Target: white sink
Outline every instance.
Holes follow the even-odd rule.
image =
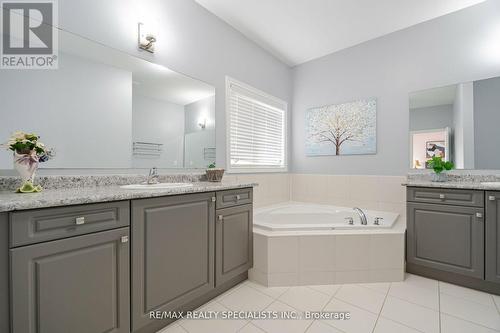
[[[496,186],[500,187],[500,182],[482,182],[481,185],[490,186]]]
[[[187,187],[191,187],[194,185],[190,183],[159,183],[157,184],[140,184],[124,185],[120,187],[124,189],[139,190],[153,190],[157,189],[159,190],[164,189],[183,188]]]

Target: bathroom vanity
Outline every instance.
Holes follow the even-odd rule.
[[[165,316],[168,311],[191,310],[246,279],[253,262],[252,203],[253,184],[221,184],[199,183],[190,188],[179,189],[130,191],[117,187],[50,190],[34,195],[17,195],[4,192],[0,194],[0,293],[9,296],[0,298],[0,331],[18,333],[155,332],[174,320]],[[73,204],[61,205],[61,201]]]
[[[477,182],[438,183],[426,182],[413,182],[409,181],[407,185],[407,263],[406,270],[409,272],[493,293],[500,294],[500,189],[492,185],[483,185]]]

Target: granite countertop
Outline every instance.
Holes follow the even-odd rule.
[[[500,191],[500,181],[495,184],[487,184],[475,181],[457,181],[437,182],[433,182],[429,180],[409,180],[401,185],[405,185],[403,186],[417,187],[440,188],[461,189],[485,190]]]
[[[257,186],[257,183],[247,182],[223,181],[221,183],[201,182],[193,182],[193,187],[188,187],[165,189],[154,189],[138,190],[124,189],[117,185],[109,186],[85,187],[80,187],[56,189],[48,189],[38,193],[29,193],[23,194],[10,191],[0,191],[0,212],[62,206],[125,200],[175,195],[182,194],[208,192]]]

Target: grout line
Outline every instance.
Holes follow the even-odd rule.
[[[390,282],[389,287],[386,293],[381,307],[378,313],[377,318],[373,327],[372,332],[372,333],[374,332],[376,328],[383,309],[388,296],[392,285]]]
[[[340,284],[336,291],[330,296],[329,294],[330,298],[323,308],[322,307],[321,311],[325,311],[325,308],[332,302],[336,295],[344,285],[345,284]],[[346,333],[348,333],[332,325],[328,322],[327,321],[323,321],[326,325],[334,328],[342,332]],[[309,327],[315,322],[313,320],[313,322]],[[315,321],[317,321],[316,319]]]
[[[424,333],[428,333],[421,330],[410,326],[404,323],[398,321],[394,319],[382,316],[379,316],[384,319],[395,323],[408,328],[415,331]]]
[[[476,326],[481,326],[479,327],[485,328],[489,330],[491,330],[495,332],[500,332],[500,330],[491,328],[492,327],[485,326],[482,324],[475,322],[469,320],[458,316],[447,313],[443,313],[443,314],[454,318],[463,321],[473,324]]]
[[[256,291],[261,294],[273,299],[274,300],[272,301],[277,300],[291,288],[289,287],[284,287],[287,288],[285,291],[278,296],[276,297],[269,295],[256,288],[255,288],[250,285],[246,285],[250,288],[255,291]],[[272,287],[264,287],[267,288],[274,288]],[[280,288],[282,287],[277,287]]]
[[[444,291],[443,292],[439,292],[441,293],[451,297],[463,300],[468,302],[471,303],[485,307],[490,307],[491,309],[491,306],[471,299],[466,297],[460,296]],[[493,299],[492,294],[486,293],[484,293],[491,297],[495,308],[497,308],[496,304]]]
[[[494,295],[490,294],[491,297],[495,306],[495,309],[496,307],[498,313],[500,314],[500,309],[495,300]]]

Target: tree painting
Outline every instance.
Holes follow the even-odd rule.
[[[371,154],[376,153],[376,99],[371,99],[361,100],[335,105],[331,105],[309,109],[306,115],[307,136],[306,141],[306,152],[307,156],[332,155]]]

